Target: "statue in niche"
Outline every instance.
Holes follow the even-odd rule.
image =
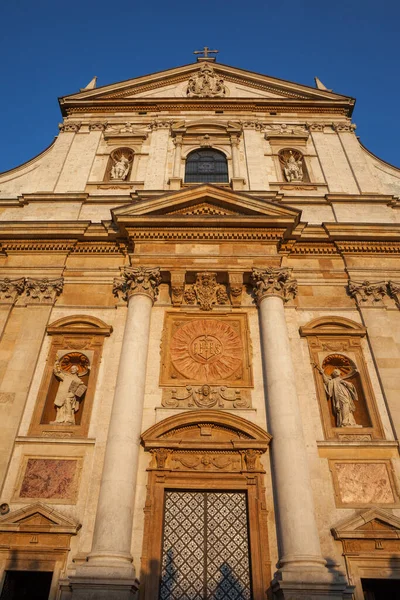
[[[52,424],[75,425],[75,413],[79,410],[80,404],[87,389],[87,387],[83,382],[79,375],[79,365],[73,364],[68,371],[62,369],[59,361],[56,360],[53,371],[55,376],[60,382],[54,402],[56,409],[56,420],[50,423]]]
[[[315,368],[319,371],[323,378],[324,386],[327,397],[332,400],[333,410],[335,415],[337,427],[355,427],[360,428],[362,425],[357,424],[353,414],[356,409],[354,401],[358,401],[358,395],[354,384],[345,380],[354,375],[354,371],[343,376],[339,368],[334,368],[329,377],[318,365],[314,364]]]
[[[125,180],[127,176],[129,171],[130,161],[123,153],[118,159],[114,159],[114,163],[111,169],[110,176],[111,180]]]
[[[283,168],[286,179],[289,182],[303,182],[303,169],[302,158],[299,152],[297,157],[297,159],[291,150],[288,155],[283,157]]]

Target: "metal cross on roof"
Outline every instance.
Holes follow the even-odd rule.
[[[207,60],[211,61],[215,61],[215,57],[209,56],[211,54],[215,54],[219,52],[218,50],[210,50],[206,45],[203,50],[196,51],[192,52],[197,55],[204,55],[197,58],[197,61]]]

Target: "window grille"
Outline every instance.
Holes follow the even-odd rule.
[[[222,152],[212,149],[201,149],[193,151],[189,154],[186,161],[185,178],[185,183],[228,183],[228,169],[226,157]]]

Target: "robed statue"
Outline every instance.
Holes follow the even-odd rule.
[[[356,410],[355,403],[358,399],[357,391],[354,385],[346,379],[354,373],[342,377],[341,372],[338,368],[334,368],[330,376],[326,375],[324,371],[316,364],[314,365],[323,377],[324,386],[328,399],[332,400],[332,405],[336,420],[336,427],[363,427],[357,424],[353,414]]]
[[[55,376],[60,382],[54,402],[56,410],[56,420],[51,423],[56,424],[75,425],[75,414],[79,409],[80,403],[87,389],[87,387],[78,375],[79,369],[77,365],[72,365],[69,371],[62,370],[58,359],[55,363],[53,371]]]

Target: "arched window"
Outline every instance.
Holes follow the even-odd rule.
[[[186,161],[185,178],[185,183],[228,183],[228,170],[226,156],[220,151],[213,149],[199,149],[189,153]]]

